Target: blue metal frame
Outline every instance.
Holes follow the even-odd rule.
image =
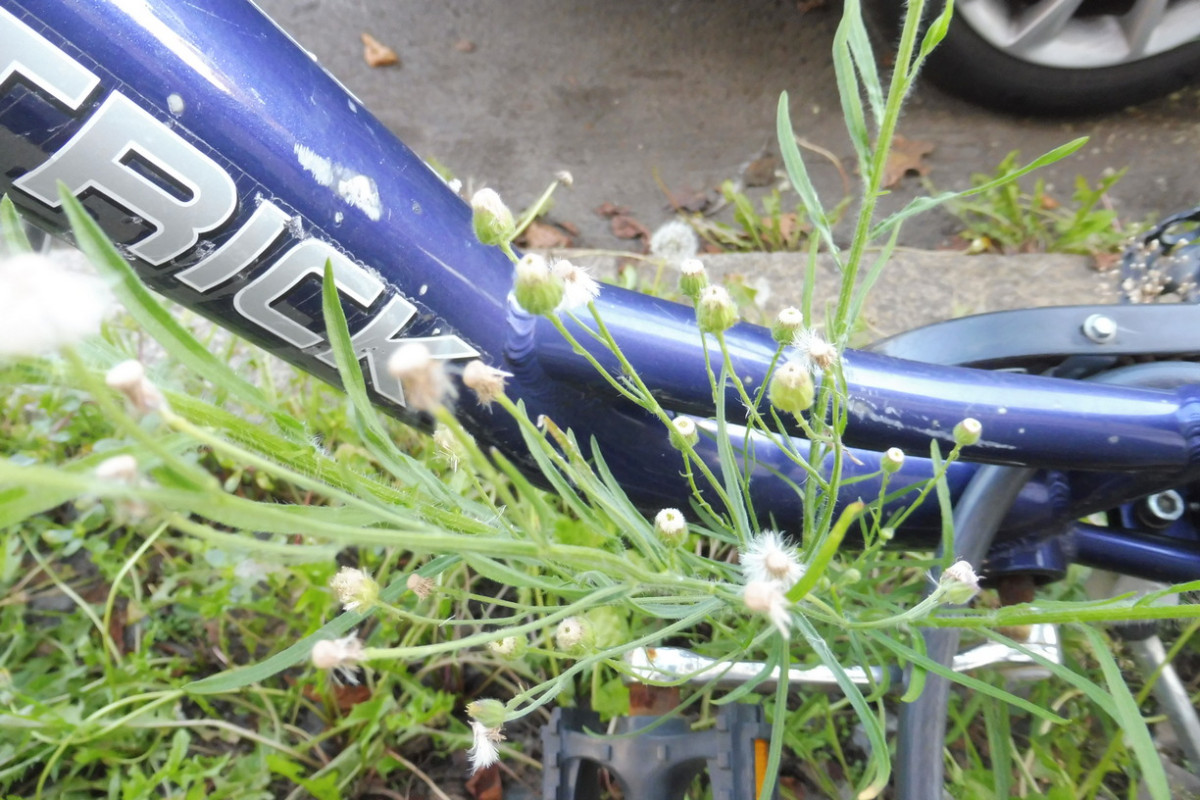
[[[509,393],[530,409],[597,441],[611,469],[639,507],[686,506],[689,490],[680,477],[681,462],[656,419],[620,400],[544,320],[530,318],[508,302],[512,268],[501,253],[474,240],[468,206],[340,85],[254,6],[241,0],[126,0],[0,0],[0,14],[99,79],[75,107],[43,89],[55,76],[41,73],[17,38],[0,36],[0,185],[24,209],[51,227],[65,227],[54,208],[21,188],[21,177],[58,156],[107,100],[118,93],[149,114],[149,126],[178,138],[227,173],[236,191],[236,209],[188,250],[157,265],[130,253],[141,275],[156,289],[327,380],[337,379],[319,344],[294,345],[249,321],[235,300],[238,292],[264,276],[287,248],[308,240],[327,246],[387,290],[364,304],[348,295],[344,304],[353,335],[364,330],[393,298],[401,297],[414,311],[392,338],[454,336],[488,362],[512,372]],[[985,436],[948,474],[956,498],[981,463],[1024,464],[1043,470],[1020,495],[997,537],[1000,542],[1061,533],[1080,517],[1200,477],[1200,387],[1137,389],[904,360],[879,352],[847,352],[846,373],[852,414],[846,436],[863,475],[879,470],[878,452],[895,445],[914,453],[927,452],[931,438],[948,443],[955,423],[968,415],[981,420]],[[690,308],[606,286],[599,300],[600,311],[626,355],[669,409],[703,418],[713,414],[700,343]],[[1071,536],[1081,560],[1121,567],[1126,572],[1200,579],[1200,551],[1191,543],[1126,530],[1113,535],[1075,526]],[[238,237],[264,202],[286,215],[289,225],[236,274],[202,292],[177,277]],[[769,448],[756,447],[755,508],[785,527],[800,516],[799,499],[790,484],[803,478]],[[456,410],[475,436],[533,471],[514,423],[463,401]],[[776,346],[762,328],[739,324],[727,335],[738,371],[754,386],[762,380]],[[115,239],[134,249],[154,232],[132,214],[103,201],[104,185],[81,185],[81,194]],[[319,288],[313,282],[292,286],[283,312],[320,339]],[[934,542],[941,522],[933,505],[913,517],[896,541],[913,547]],[[911,457],[893,485],[927,479],[931,463]],[[377,391],[379,405],[416,425],[428,422]],[[843,502],[871,495],[875,485],[856,483]],[[208,189],[166,186],[182,199]],[[155,165],[129,163],[163,184]],[[610,354],[597,351],[601,362],[616,370]]]

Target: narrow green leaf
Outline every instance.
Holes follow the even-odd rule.
[[[835,255],[839,252],[822,205],[810,178],[796,142],[796,138],[791,123],[787,91],[781,93],[777,109],[777,133],[781,154],[790,180],[800,197],[809,215],[811,221],[830,252]]]
[[[873,228],[869,239],[873,240],[886,234],[906,219],[952,200],[977,194],[997,187],[1042,167],[1056,162],[1076,152],[1088,141],[1088,137],[1080,137],[1050,151],[1034,161],[1011,172],[975,187],[966,190],[944,192],[937,195],[917,198],[912,201],[900,211],[886,218]]]
[[[1114,659],[1107,643],[1098,631],[1088,626],[1080,626],[1099,664],[1113,702],[1112,714],[1136,756],[1145,782],[1153,800],[1170,800],[1171,794],[1164,768],[1147,724]]]
[[[14,205],[8,195],[4,195],[0,200],[0,253],[6,253],[13,255],[32,252],[32,247],[24,229],[24,225]]]

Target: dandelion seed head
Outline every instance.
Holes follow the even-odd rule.
[[[0,358],[42,355],[75,343],[99,332],[100,325],[113,306],[113,298],[105,283],[97,276],[68,269],[58,259],[38,254],[22,254],[0,260],[0,286],[4,287],[0,297]]]
[[[664,259],[669,263],[678,266],[686,259],[694,258],[699,250],[699,241],[693,228],[686,222],[676,218],[665,223],[652,234],[649,245],[651,255]]]

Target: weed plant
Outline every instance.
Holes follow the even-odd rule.
[[[519,425],[544,491],[500,453],[483,451],[453,415],[438,365],[414,351],[393,366],[411,404],[421,403],[439,422],[432,438],[403,431],[372,408],[328,266],[324,286],[324,315],[345,395],[293,376],[282,384],[262,356],[237,345],[239,369],[214,341],[203,341],[150,294],[75,199],[63,196],[75,241],[107,280],[131,317],[42,357],[11,358],[5,365],[0,500],[3,644],[0,648],[0,788],[19,797],[355,797],[386,789],[442,797],[471,769],[537,767],[526,747],[553,704],[587,703],[610,717],[628,711],[626,654],[669,641],[721,662],[759,660],[759,675],[737,690],[685,687],[680,712],[705,727],[721,703],[763,701],[772,727],[765,786],[774,785],[787,752],[788,772],[831,794],[880,795],[891,776],[887,716],[918,694],[929,671],[970,688],[951,710],[951,792],[959,797],[1035,796],[1049,789],[1077,796],[1112,796],[1114,772],[1145,780],[1154,798],[1169,796],[1163,770],[1141,713],[1096,622],[1195,613],[1195,607],[1160,608],[1145,600],[1081,601],[1069,590],[1031,606],[959,608],[977,592],[974,573],[947,548],[937,558],[888,549],[894,530],[920,503],[946,503],[945,469],[981,434],[975,421],[963,419],[947,452],[932,444],[930,477],[913,485],[888,484],[905,454],[891,450],[880,464],[879,490],[839,509],[848,452],[840,442],[849,412],[841,356],[867,292],[885,264],[903,220],[960,195],[924,197],[884,220],[873,220],[886,156],[905,96],[923,60],[947,29],[949,7],[918,36],[922,1],[911,2],[889,86],[880,81],[856,0],[849,0],[833,46],[838,82],[863,184],[851,243],[840,247],[808,177],[782,96],[777,121],[782,156],[813,225],[807,287],[812,287],[818,246],[833,255],[843,276],[837,301],[817,333],[811,290],[776,323],[777,350],[768,381],[751,389],[733,369],[724,334],[737,318],[730,296],[697,269],[684,270],[681,291],[693,300],[716,415],[705,421],[671,413],[627,361],[593,302],[599,287],[576,268],[512,252],[517,223],[492,194],[476,195],[476,234],[513,258],[515,299],[529,315],[544,315],[620,396],[657,418],[681,453],[694,505],[647,516],[632,505],[583,431],[564,430],[505,395],[502,371],[471,364],[449,377]],[[1068,625],[1073,657],[1025,696],[992,677],[952,674],[924,655],[922,628],[952,625],[1021,648],[998,631],[1042,621]],[[770,443],[806,477],[796,542],[760,527],[749,498],[755,460],[748,437]],[[818,664],[831,670],[840,693],[791,696],[787,669]],[[847,665],[907,664],[908,684],[853,683]],[[9,258],[30,258],[11,204],[0,210]],[[980,193],[1078,149],[1078,141],[972,189]],[[731,388],[742,404],[738,426],[726,421],[725,399]],[[784,678],[760,699],[753,691],[777,669]],[[716,460],[699,456],[700,436],[716,443]],[[614,374],[595,359],[598,348],[622,365]],[[150,360],[144,330],[163,354]],[[982,717],[986,747],[973,736]]]
[[[1034,179],[1032,191],[1026,191],[1017,180],[994,186],[994,179],[1010,174],[1018,163],[1019,151],[1012,151],[1002,160],[992,175],[978,174],[972,176],[972,185],[977,187],[992,183],[990,188],[950,202],[947,208],[966,226],[960,235],[977,251],[991,250],[1002,252],[1052,252],[1082,254],[1117,253],[1142,226],[1123,227],[1107,201],[1107,193],[1126,174],[1124,168],[1103,177],[1093,186],[1084,176],[1076,176],[1071,202],[1064,205],[1048,194],[1044,179]]]

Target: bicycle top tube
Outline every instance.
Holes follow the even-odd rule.
[[[320,273],[331,262],[351,332],[376,402],[409,423],[425,421],[405,408],[402,389],[384,368],[390,353],[406,342],[419,340],[454,367],[475,356],[512,372],[508,393],[587,440],[593,436],[616,477],[642,509],[686,505],[689,493],[680,475],[681,460],[657,419],[613,398],[601,379],[541,320],[532,319],[507,303],[512,270],[502,253],[474,240],[468,206],[339,84],[250,3],[228,0],[200,4],[171,0],[114,3],[95,0],[0,0],[0,188],[46,225],[62,227],[57,190],[60,181],[85,202],[151,286],[324,379],[337,380],[320,313]],[[852,351],[846,357],[852,415],[846,441],[872,451],[898,445],[919,454],[967,415],[982,420],[985,441],[965,458],[1061,468],[1129,471],[1159,483],[1194,472],[1200,416],[1193,390],[1148,391],[933,366]],[[619,344],[670,409],[703,417],[713,413],[700,338],[689,308],[605,286],[597,305]],[[479,440],[533,470],[515,423],[463,397],[455,410]],[[786,524],[798,509],[794,488],[759,447],[754,488],[763,514]],[[741,324],[728,333],[737,372],[758,386],[775,349],[766,330]],[[1079,512],[1079,502],[1055,500],[1062,477],[1049,474],[1020,498],[1013,512],[1025,527]],[[961,463],[950,472],[952,492],[961,490],[974,467]],[[914,481],[929,475],[929,463],[914,458],[904,475]],[[863,473],[879,470],[877,455],[856,451]],[[936,507],[913,519],[933,531],[940,526]]]

